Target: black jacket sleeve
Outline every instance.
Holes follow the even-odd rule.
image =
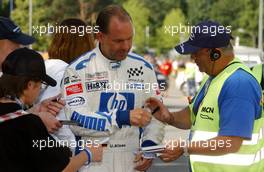
[[[31,150],[32,156],[30,157],[34,157],[34,162],[39,171],[48,172],[46,171],[53,172],[59,172],[63,170],[67,165],[69,162],[72,155],[72,154],[69,148],[61,145],[49,134],[45,126],[39,117],[35,115],[28,115],[28,118],[29,116],[31,122],[29,127],[32,129],[29,129],[32,148]]]

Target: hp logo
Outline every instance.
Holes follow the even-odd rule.
[[[100,104],[99,111],[102,112],[109,112],[115,109],[118,110],[124,111],[125,110],[132,110],[134,107],[135,97],[133,93],[101,93]]]

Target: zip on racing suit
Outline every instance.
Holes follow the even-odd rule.
[[[71,125],[71,128],[77,138],[88,142],[102,140],[109,137],[109,142],[103,153],[103,159],[101,163],[92,163],[88,166],[84,166],[80,171],[121,172],[134,172],[134,152],[138,150],[140,146],[150,146],[161,143],[164,135],[164,125],[153,117],[150,123],[144,129],[134,126],[130,126],[129,111],[135,108],[142,108],[146,99],[152,96],[160,98],[158,86],[153,67],[141,57],[135,54],[131,53],[122,61],[112,61],[103,56],[98,46],[93,50],[88,52],[69,65],[65,72],[62,84],[62,94],[66,101],[65,113],[68,119],[78,122],[78,126]]]

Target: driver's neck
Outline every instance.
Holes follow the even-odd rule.
[[[116,61],[116,60],[107,55],[103,49],[100,43],[99,44],[99,49],[102,55],[109,60]]]

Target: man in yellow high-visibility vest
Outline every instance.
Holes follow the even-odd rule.
[[[230,42],[231,37],[229,27],[222,26],[216,22],[208,21],[204,21],[195,26],[188,41],[176,46],[176,50],[182,54],[191,54],[191,57],[198,66],[201,72],[205,72],[208,76],[204,80],[201,87],[189,106],[178,112],[169,112],[165,106],[159,101],[153,98],[148,99],[146,102],[152,109],[159,107],[159,110],[153,115],[158,119],[178,128],[185,129],[191,129],[190,141],[176,140],[170,142],[166,140],[166,144],[170,146],[162,152],[161,159],[167,162],[175,160],[184,153],[190,155],[190,168],[192,172],[263,172],[264,168],[263,164],[264,160],[264,125],[261,104],[261,88],[256,79],[247,67],[234,57],[233,48]]]

